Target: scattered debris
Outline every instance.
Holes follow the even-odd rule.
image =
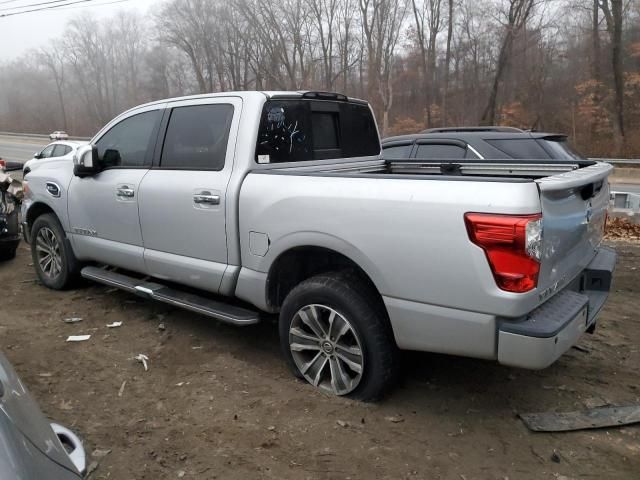
[[[385,417],[385,421],[386,420],[393,423],[399,423],[404,422],[404,418],[403,418],[400,416],[389,416]]]
[[[184,382],[178,382],[180,383],[176,383],[175,386],[181,387],[182,386],[186,383]]]
[[[345,421],[341,420],[337,420],[337,422],[336,422],[340,427],[347,428],[349,427],[349,423]]]
[[[157,328],[158,328],[159,331],[165,331],[166,329],[166,327],[164,323],[160,323]]]
[[[90,339],[91,335],[87,334],[88,335],[72,335],[68,337],[66,341],[69,342],[81,342]]]
[[[640,423],[640,405],[634,405],[632,406],[621,406],[599,407],[581,411],[557,413],[549,412],[543,413],[521,414],[519,415],[529,429],[533,431],[548,432],[554,432],[569,431],[610,427],[628,425],[636,423]]]
[[[43,373],[41,373],[37,376],[42,377],[48,378],[53,376],[52,375],[52,374],[47,372]]]
[[[86,478],[88,479],[95,470],[97,470],[98,466],[98,462],[96,461],[92,461],[87,468],[86,472],[85,477]]]
[[[185,471],[183,470],[179,470],[177,474],[178,478],[183,478],[185,475]]]
[[[579,351],[587,354],[591,352],[590,350],[584,347],[577,345],[573,345],[572,348]]]
[[[561,458],[559,454],[554,450],[551,456],[551,460],[555,463],[559,463],[561,462]]]
[[[193,345],[192,350],[198,350],[204,348],[201,346],[194,346]]]
[[[127,382],[125,379],[122,383],[120,388],[118,392],[118,397],[122,397],[123,392],[126,384]]]
[[[605,235],[605,239],[608,239],[640,240],[640,224],[635,224],[623,218],[612,218],[610,217],[607,222],[606,226]]]
[[[114,322],[105,326],[108,328],[115,328],[119,327],[124,323],[121,321],[116,321]]]
[[[66,318],[64,319],[64,323],[71,324],[80,322],[84,319],[80,317],[69,317],[71,318]]]
[[[109,449],[96,449],[92,452],[92,456],[96,458],[102,458],[109,454],[113,450]]]
[[[270,431],[275,431],[276,429],[276,427],[272,425],[273,426],[269,426],[267,429]]]
[[[149,370],[148,369],[147,361],[149,360],[148,356],[144,354],[138,354],[134,359],[142,363],[145,371]]]

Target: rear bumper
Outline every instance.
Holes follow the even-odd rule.
[[[597,316],[608,296],[617,255],[613,249],[602,246],[593,260],[574,282],[542,305],[531,312],[522,321],[502,320],[498,321],[498,361],[504,365],[532,369],[541,369],[550,365],[577,342],[579,338],[586,330],[593,331]]]

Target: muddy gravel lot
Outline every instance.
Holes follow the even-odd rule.
[[[618,243],[619,261],[613,290],[594,335],[585,335],[579,345],[549,369],[539,372],[521,371],[478,360],[412,353],[404,355],[405,373],[399,387],[380,404],[365,404],[324,396],[291,376],[280,356],[276,328],[269,320],[253,327],[236,328],[104,287],[88,284],[67,292],[51,291],[36,283],[27,246],[21,245],[17,260],[0,264],[0,283],[4,308],[0,313],[0,348],[7,355],[47,415],[81,433],[94,466],[91,479],[263,479],[583,479],[640,479],[640,426],[556,434],[530,433],[518,417],[517,413],[572,410],[604,404],[640,404],[640,244]],[[64,342],[71,334],[92,334],[89,341],[73,344]],[[149,357],[149,371],[133,357],[142,353]],[[82,321],[69,325],[63,320],[81,316]],[[106,323],[123,322],[120,328],[106,328]]]

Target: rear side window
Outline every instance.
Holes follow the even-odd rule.
[[[447,144],[437,144],[422,144],[417,146],[417,150],[415,158],[420,159],[432,159],[436,160],[457,159],[464,159],[466,154],[466,149],[461,147],[462,146]]]
[[[584,160],[584,157],[579,153],[572,149],[568,143],[565,137],[561,137],[551,137],[541,138],[537,140],[539,144],[543,146],[544,149],[548,151],[551,157],[558,160]]]
[[[339,158],[348,158],[379,155],[380,151],[379,137],[371,111],[367,105],[344,102],[309,100],[269,100],[263,108],[256,148],[256,162],[261,163],[272,163],[293,162]]]
[[[231,104],[209,104],[203,105],[177,107],[172,110],[166,133],[160,164],[160,168],[181,169],[214,170],[218,171],[224,169],[227,146],[234,109]]]
[[[383,145],[383,158],[388,159],[408,159],[410,155],[412,147],[412,144],[405,145],[397,145],[385,147]]]
[[[150,145],[155,138],[152,138],[161,116],[160,110],[154,110],[129,117],[121,121],[114,126],[96,142],[98,154],[105,164],[110,167],[127,167],[132,168],[141,167],[145,165]]]
[[[52,157],[60,157],[65,155],[66,153],[66,148],[69,148],[64,145],[61,145],[59,144],[55,146]]]
[[[486,142],[506,154],[510,157],[516,159],[525,159],[532,160],[549,159],[550,157],[543,148],[539,145],[535,139],[487,139]]]

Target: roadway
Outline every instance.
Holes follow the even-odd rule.
[[[51,142],[48,138],[24,137],[17,137],[0,135],[0,158],[9,161],[17,161],[23,163],[32,158],[35,153],[40,151],[46,145]]]
[[[23,163],[33,157],[34,153],[38,152],[46,145],[51,142],[48,138],[24,137],[0,135],[0,158],[10,161],[17,161]],[[640,184],[615,183],[611,185],[611,190],[616,191],[640,194]]]

